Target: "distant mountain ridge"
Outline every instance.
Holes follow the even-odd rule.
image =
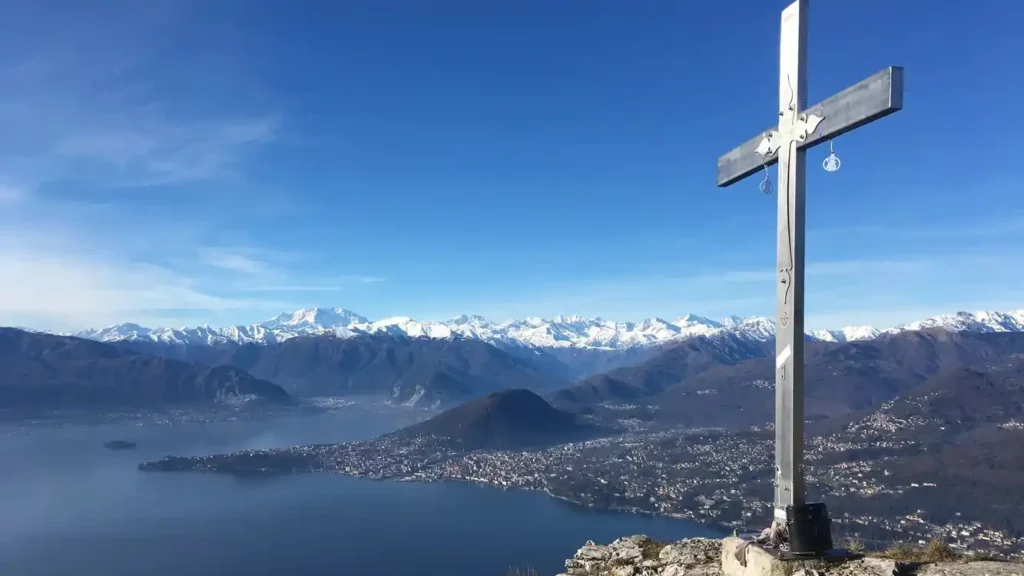
[[[37,333],[10,328],[0,328],[0,409],[51,409],[97,407],[111,408],[118,407],[152,408],[197,403],[230,403],[254,400],[281,404],[292,403],[292,399],[284,389],[269,381],[257,378],[240,369],[226,365],[212,366],[123,350],[113,345],[79,338]]]
[[[530,387],[545,392],[567,386],[570,380],[551,373],[565,367],[539,350],[528,360],[510,354],[485,342],[470,339],[454,341],[386,335],[360,335],[346,338],[325,335],[292,338],[276,344],[257,344],[209,346],[178,346],[152,342],[123,342],[118,347],[212,365],[227,365],[275,383],[297,396],[377,395],[399,403],[419,406],[438,405],[457,402],[502,389]]]
[[[686,427],[718,427],[738,429],[770,422],[774,418],[775,395],[774,343],[759,344],[720,337],[692,339],[664,350],[643,363],[591,376],[546,396],[555,407],[575,412],[612,409],[617,418],[638,417]],[[845,343],[814,342],[807,344],[804,373],[806,419],[813,422],[836,419],[881,405],[922,384],[928,379],[946,371],[964,369],[984,374],[1024,358],[1024,332],[970,332],[934,328],[883,335],[876,339]]]
[[[481,340],[502,348],[517,347],[557,349],[623,350],[661,345],[700,336],[732,335],[748,340],[763,342],[773,340],[775,333],[774,319],[758,316],[743,318],[733,316],[719,322],[689,313],[669,322],[655,317],[636,322],[618,322],[578,316],[559,316],[549,320],[535,317],[496,323],[480,316],[461,316],[445,321],[419,321],[406,317],[392,317],[374,321],[343,308],[309,308],[281,314],[263,323],[215,328],[208,326],[175,329],[169,328],[149,328],[130,323],[76,333],[75,336],[106,342],[147,341],[181,345],[254,344],[274,344],[302,336],[332,335],[339,337],[362,335],[387,335],[441,339],[462,338]],[[807,333],[808,340],[841,343],[872,339],[882,335],[929,328],[941,328],[951,331],[990,332],[1024,332],[1024,309],[1005,312],[987,311],[947,314],[883,330],[869,326],[856,326],[835,330],[817,330]]]

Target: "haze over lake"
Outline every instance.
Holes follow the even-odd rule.
[[[0,424],[0,511],[0,575],[120,576],[221,575],[341,574],[481,576],[500,575],[508,565],[532,565],[545,574],[556,574],[565,559],[587,540],[608,541],[624,535],[640,533],[663,539],[722,534],[721,530],[682,521],[582,509],[536,493],[500,490],[471,484],[378,482],[327,474],[296,475],[268,478],[240,478],[208,474],[140,473],[137,463],[169,455],[189,455],[359,439],[375,436],[424,417],[423,412],[357,406],[318,415],[283,414],[209,423],[66,425]],[[135,440],[136,450],[112,451],[102,445],[111,439]]]

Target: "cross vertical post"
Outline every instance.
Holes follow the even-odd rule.
[[[774,502],[776,519],[786,522],[786,507],[804,505],[803,461],[804,253],[806,151],[796,147],[797,139],[782,137],[778,157],[777,266],[778,274],[776,289],[776,393],[775,458],[776,472]],[[808,0],[798,0],[783,10],[781,20],[779,105],[780,113],[779,132],[792,134],[806,105],[806,70],[807,14]]]
[[[779,108],[778,124],[742,144],[719,158],[717,180],[720,187],[728,186],[763,170],[767,177],[767,167],[778,162],[775,390],[776,394],[775,433],[774,520],[787,528],[791,553],[800,556],[824,554],[832,548],[830,521],[824,503],[806,503],[804,476],[804,267],[806,150],[902,109],[903,101],[903,69],[892,65],[812,107],[806,107],[807,75],[808,0],[796,0],[781,13]]]

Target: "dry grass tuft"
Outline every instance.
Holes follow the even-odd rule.
[[[667,544],[666,543],[653,540],[647,540],[641,546],[642,556],[644,560],[649,560],[658,559],[661,552]]]
[[[925,551],[922,547],[911,544],[907,542],[897,542],[892,546],[883,550],[872,552],[871,556],[902,562],[921,562]]]
[[[936,537],[931,539],[927,545],[923,546],[916,545],[905,542],[898,543],[887,549],[872,553],[872,556],[901,562],[920,563],[949,562],[963,560],[964,556],[949,545],[945,540]]]
[[[867,548],[865,542],[859,538],[855,537],[847,538],[845,547],[848,552],[855,554],[863,554],[867,553]]]
[[[962,558],[961,554],[950,546],[944,539],[933,537],[929,542],[926,548],[926,555],[931,562],[946,562],[958,560]]]
[[[533,568],[525,567],[527,568],[511,567],[506,571],[505,576],[540,576],[539,572]]]

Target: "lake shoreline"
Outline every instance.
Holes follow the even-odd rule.
[[[149,472],[180,474],[204,474],[222,476],[247,477],[276,477],[302,475],[333,475],[377,483],[436,484],[461,484],[478,486],[499,492],[514,491],[518,492],[542,494],[553,500],[584,510],[607,513],[635,515],[666,520],[678,521],[716,530],[724,537],[736,531],[746,532],[732,525],[720,522],[713,522],[686,517],[679,514],[667,513],[635,507],[605,507],[584,503],[562,495],[557,494],[545,488],[533,488],[518,486],[507,486],[483,480],[450,478],[444,479],[426,479],[410,476],[377,477],[369,475],[351,474],[336,470],[319,470],[254,474],[241,474],[227,471],[207,470],[159,470]]]
[[[621,536],[644,533],[666,541],[695,536],[718,536],[718,531],[708,526],[661,517],[602,510],[491,483],[443,480],[392,482],[350,474],[287,474],[252,482],[221,472],[168,475],[139,473],[137,462],[170,454],[213,454],[375,437],[399,426],[400,412],[340,411],[312,418],[294,417],[136,426],[133,422],[83,426],[0,426],[0,450],[12,473],[0,476],[0,506],[7,521],[0,526],[0,574],[78,574],[82,576],[156,576],[245,574],[249,576],[279,576],[285,572],[315,576],[336,576],[337,572],[394,575],[433,573],[461,576],[504,573],[508,566],[533,566],[545,574],[559,573],[566,559],[587,540],[610,541]],[[136,451],[111,451],[101,445],[113,438],[129,438],[138,443]]]

